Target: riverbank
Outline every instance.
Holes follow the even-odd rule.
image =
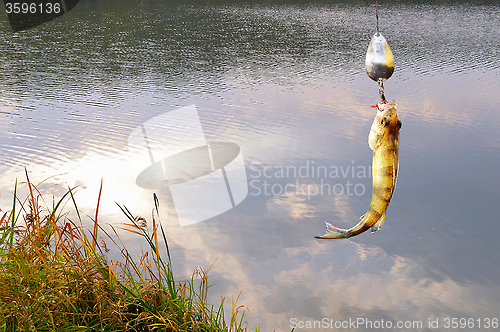
[[[96,207],[94,217],[89,217],[93,226],[91,230],[83,227],[83,221],[74,196],[74,189],[69,189],[59,200],[43,198],[26,173],[29,195],[23,201],[17,197],[17,182],[14,192],[15,199],[10,212],[0,212],[0,331],[235,331],[248,331],[243,321],[246,307],[237,304],[238,298],[232,300],[230,318],[225,313],[224,298],[218,307],[207,303],[208,282],[207,271],[199,267],[195,269],[190,280],[176,280],[173,276],[166,234],[158,220],[158,199],[154,197],[155,210],[150,221],[133,215],[123,205],[124,221],[120,227],[145,240],[150,247],[137,261],[116,237],[110,236],[98,222],[99,202]],[[113,260],[106,256],[110,246],[117,246],[123,259]],[[77,220],[70,219],[62,210],[69,205]],[[159,248],[162,241],[167,245],[164,254]]]

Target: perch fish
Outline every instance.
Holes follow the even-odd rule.
[[[322,239],[336,239],[352,237],[362,233],[371,228],[372,233],[378,230],[383,226],[385,220],[387,208],[391,200],[396,184],[398,169],[398,156],[399,134],[402,124],[397,115],[396,104],[392,103],[382,102],[377,105],[377,113],[372,124],[368,139],[370,148],[373,150],[372,173],[373,179],[373,188],[371,204],[367,212],[361,218],[360,223],[349,229],[343,229],[332,225],[326,221],[327,232],[324,235],[315,237]]]

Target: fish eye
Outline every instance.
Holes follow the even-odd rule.
[[[384,117],[383,119],[382,117],[380,124],[383,125],[384,125],[385,121]]]

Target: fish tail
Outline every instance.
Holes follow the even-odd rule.
[[[337,239],[346,238],[358,235],[370,229],[372,233],[373,233],[382,228],[384,224],[385,220],[386,213],[380,214],[371,213],[369,211],[359,218],[361,219],[359,223],[353,227],[349,229],[343,229],[335,226],[327,222],[325,222],[327,230],[324,235],[320,236],[316,236],[316,238],[323,239]]]
[[[321,239],[338,239],[348,237],[348,234],[346,237],[348,230],[337,227],[325,221],[326,227],[327,229],[324,235],[320,236],[316,236],[316,238]]]

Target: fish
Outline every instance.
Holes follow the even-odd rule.
[[[343,229],[335,226],[325,221],[327,230],[325,234],[315,238],[324,239],[336,239],[353,237],[362,233],[371,228],[372,233],[382,228],[384,224],[386,216],[386,211],[392,198],[395,189],[398,172],[399,160],[399,135],[402,124],[397,115],[397,104],[385,101],[376,105],[377,111],[368,138],[369,145],[373,152],[372,170],[373,184],[372,199],[368,210],[360,219],[360,223],[349,229]]]

